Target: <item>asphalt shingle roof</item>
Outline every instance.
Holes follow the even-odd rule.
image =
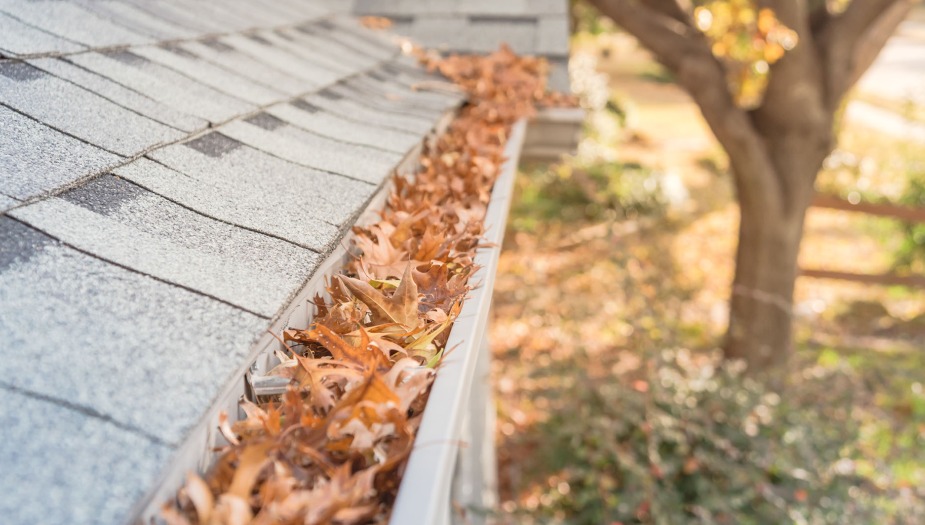
[[[27,63],[10,61],[0,64],[0,102],[53,128],[110,152],[125,156],[132,156],[154,145],[174,141],[186,136],[183,132],[152,120],[120,106],[92,92],[40,70]]]
[[[549,61],[551,66],[549,85],[555,89],[568,91],[569,85],[567,72],[569,23],[568,2],[555,0],[352,0],[353,11],[358,14],[390,17],[393,21],[393,33],[407,36],[426,46],[450,52],[471,53],[484,53],[496,50],[501,42],[507,43],[517,53],[545,56]]]
[[[0,355],[6,372],[0,382],[0,424],[5,429],[0,447],[0,514],[4,523],[124,523],[135,518],[217,398],[246,369],[255,344],[322,263],[400,161],[462,97],[416,90],[413,84],[432,77],[407,65],[392,38],[363,28],[336,2],[288,0],[37,0],[0,0],[0,297]]]
[[[56,130],[49,126],[0,104],[0,120],[3,124],[4,132],[0,134],[0,182],[0,192],[22,200],[39,196],[89,175],[114,167],[123,162],[123,158]]]

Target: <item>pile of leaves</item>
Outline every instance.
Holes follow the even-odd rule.
[[[207,524],[366,523],[387,521],[400,480],[449,332],[468,290],[492,186],[504,159],[502,154],[514,121],[532,115],[536,102],[562,100],[545,98],[544,61],[516,55],[505,47],[492,55],[440,57],[418,53],[423,63],[451,79],[467,93],[469,101],[445,132],[424,149],[414,180],[395,176],[391,193],[379,223],[355,230],[354,244],[360,253],[327,287],[328,297],[316,297],[317,312],[311,325],[303,330],[288,330],[282,335],[287,350],[277,352],[280,363],[269,373],[291,379],[285,394],[242,406],[248,417],[232,424],[223,416],[221,430],[229,445],[220,451],[217,460],[205,478],[190,473],[186,484],[164,509],[164,516],[171,525]]]

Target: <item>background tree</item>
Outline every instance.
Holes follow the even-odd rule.
[[[792,308],[798,256],[806,211],[813,199],[815,177],[835,145],[836,117],[846,94],[872,62],[917,0],[721,0],[707,1],[671,0],[587,0],[637,39],[668,69],[699,106],[706,121],[728,155],[740,209],[740,227],[725,353],[728,357],[743,358],[754,368],[784,363],[792,351]]]

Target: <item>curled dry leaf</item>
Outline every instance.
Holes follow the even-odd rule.
[[[232,425],[222,413],[219,428],[228,443],[204,479],[191,474],[175,500],[166,506],[162,517],[171,525],[315,524],[385,523],[400,482],[399,473],[411,450],[425,402],[452,325],[471,286],[469,279],[477,269],[473,261],[484,231],[483,220],[494,181],[504,160],[504,146],[514,121],[533,114],[535,104],[546,102],[543,60],[516,56],[506,47],[489,56],[420,57],[429,68],[441,71],[468,94],[471,103],[463,108],[445,133],[427,145],[413,180],[396,176],[379,223],[355,230],[354,244],[360,255],[329,283],[326,297],[315,297],[317,311],[311,326],[284,331],[283,341],[291,347],[276,352],[281,363],[270,372],[291,382],[283,395],[242,404],[246,418]]]

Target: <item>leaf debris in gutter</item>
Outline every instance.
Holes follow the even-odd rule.
[[[397,176],[380,221],[366,228],[355,228],[355,245],[362,253],[328,284],[328,298],[316,297],[317,315],[305,330],[286,330],[282,336],[289,350],[277,352],[280,363],[270,373],[290,380],[286,393],[242,405],[247,418],[230,425],[225,417],[220,429],[230,445],[221,450],[215,463],[204,477],[191,473],[175,499],[163,506],[163,517],[171,525],[386,523],[424,407],[453,322],[467,293],[492,187],[502,164],[504,147],[514,121],[534,114],[536,104],[562,105],[568,99],[546,94],[544,60],[519,56],[504,47],[489,56],[440,56],[417,53],[424,65],[449,77],[467,93],[469,101],[445,132],[423,151],[414,181]]]

